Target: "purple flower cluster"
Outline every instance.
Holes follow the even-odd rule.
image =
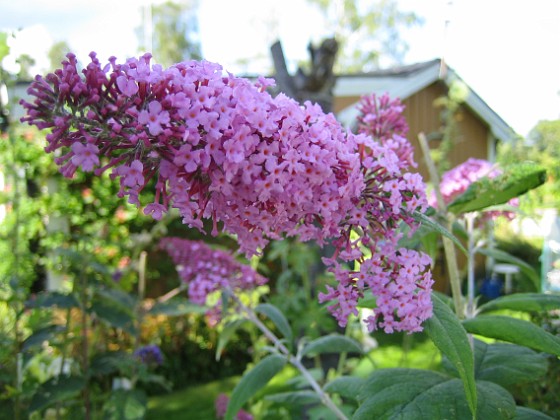
[[[162,365],[164,360],[163,355],[160,348],[156,345],[146,345],[135,350],[134,355],[136,357],[143,363],[147,365],[153,366],[157,366]]]
[[[482,159],[469,158],[468,160],[446,172],[442,176],[440,184],[440,189],[444,201],[447,205],[465,192],[472,183],[484,177],[493,178],[498,176],[502,173],[494,164]],[[499,216],[503,216],[512,219],[515,213],[509,212],[497,211],[486,214],[490,218],[494,218]],[[434,192],[429,196],[429,204],[434,207],[437,207],[437,202]],[[507,203],[513,206],[518,206],[519,200],[516,197]]]
[[[361,98],[358,108],[360,112],[357,118],[359,132],[366,134],[376,139],[396,153],[403,165],[403,170],[411,166],[416,167],[417,163],[414,160],[414,149],[406,137],[409,130],[409,127],[402,113],[405,107],[398,98],[391,99],[389,95],[385,94],[379,97],[375,94],[365,95]]]
[[[387,319],[386,330],[419,331],[421,322],[431,315],[429,263],[423,254],[398,248],[398,227],[403,223],[417,227],[409,212],[426,210],[427,202],[422,177],[405,171],[412,161],[398,134],[390,137],[390,130],[403,132],[402,124],[384,125],[377,141],[367,135],[347,133],[331,114],[324,114],[318,106],[307,102],[302,106],[282,94],[273,98],[266,90],[273,82],[260,77],[255,83],[223,72],[221,66],[208,62],[183,62],[166,69],[150,63],[150,54],[118,64],[114,57],[103,67],[92,52],[90,64],[79,74],[75,57],[71,53],[61,69],[43,78],[38,76],[28,92],[36,98],[33,103],[22,102],[29,114],[24,120],[41,128],[51,128],[46,151],[60,153],[56,160],[65,176],[71,177],[78,168],[100,174],[109,168],[120,183],[120,194],[140,207],[143,190],[151,179],[155,185],[155,201],[145,205],[144,212],[158,219],[171,207],[178,209],[184,223],[202,230],[204,218],[213,221],[212,235],[224,231],[236,235],[241,251],[248,256],[260,253],[269,240],[295,235],[304,241],[330,242],[337,248],[333,257],[326,260],[340,285],[328,292],[328,299],[339,300],[330,307],[341,325],[345,325],[350,314],[356,312],[356,300],[371,290],[393,290],[386,303],[382,298],[369,327],[373,330]],[[401,109],[397,103],[382,102],[379,121],[396,118]],[[362,264],[359,273],[346,266],[357,260]],[[410,263],[415,267],[405,275]],[[372,264],[364,263],[371,255]]]
[[[205,305],[208,294],[228,287],[233,290],[249,290],[266,283],[267,279],[255,272],[252,268],[237,261],[227,252],[211,248],[202,241],[195,241],[174,237],[168,237],[161,240],[160,247],[169,254],[177,268],[182,281],[188,284],[188,291],[190,300],[199,305]]]

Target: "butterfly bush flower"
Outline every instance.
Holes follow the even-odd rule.
[[[205,305],[208,294],[227,288],[233,290],[249,290],[266,283],[267,279],[254,271],[251,267],[242,264],[235,260],[232,255],[225,251],[214,249],[201,241],[193,241],[176,237],[166,237],[160,243],[160,247],[168,253],[176,266],[180,277],[188,286],[189,299],[198,305]]]
[[[408,224],[413,230],[418,226],[409,213],[427,208],[424,185],[419,175],[407,172],[412,157],[400,113],[402,109],[398,102],[383,99],[367,108],[369,116],[362,122],[383,128],[358,134],[347,133],[331,114],[324,114],[318,105],[307,102],[301,105],[281,93],[274,98],[265,90],[274,83],[265,77],[253,82],[224,72],[220,65],[204,61],[188,61],[166,68],[151,64],[149,54],[120,63],[113,57],[103,66],[92,52],[91,62],[79,73],[75,56],[70,53],[62,68],[44,77],[38,76],[28,90],[34,102],[22,102],[28,113],[23,121],[51,131],[47,136],[47,152],[58,152],[57,162],[63,175],[71,178],[79,166],[98,175],[111,168],[111,177],[120,180],[120,194],[155,218],[160,218],[172,207],[178,211],[184,224],[203,231],[203,220],[211,220],[213,236],[221,231],[236,235],[242,253],[249,257],[260,253],[269,241],[291,236],[335,246],[334,254],[325,260],[339,284],[320,298],[331,301],[330,309],[342,327],[350,314],[356,313],[357,298],[374,292],[380,303],[368,324],[371,329],[419,331],[424,320],[431,315],[429,262],[424,254],[398,246],[400,224]],[[201,279],[193,279],[193,298],[200,302],[211,286]],[[146,204],[143,192],[147,185],[155,189],[155,201]],[[75,144],[96,146],[89,153],[99,158],[83,158],[83,149]],[[356,261],[360,263],[360,270],[351,269]]]
[[[72,163],[76,166],[81,166],[83,170],[87,172],[91,172],[95,166],[99,164],[99,156],[98,158],[99,149],[94,144],[90,144],[74,143],[71,147],[74,154],[72,158]]]
[[[501,171],[493,163],[481,159],[469,158],[468,160],[446,172],[442,176],[440,184],[440,190],[445,203],[449,204],[466,191],[472,183],[485,177],[487,177],[491,179],[501,175]],[[487,218],[494,218],[499,216],[503,216],[511,219],[515,216],[513,212],[503,211],[493,211],[486,214]],[[429,204],[434,207],[437,207],[437,202],[434,192],[429,196]],[[516,197],[507,203],[513,206],[518,206],[519,202]]]
[[[158,366],[163,364],[163,355],[160,348],[156,345],[146,345],[135,350],[134,355],[136,357],[143,363],[150,366]]]

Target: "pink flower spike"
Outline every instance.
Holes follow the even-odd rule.
[[[319,296],[342,326],[357,312],[357,300],[365,295],[377,297],[375,316],[368,321],[370,329],[417,332],[432,310],[429,296],[432,283],[428,256],[399,248],[400,226],[407,223],[412,231],[419,226],[409,213],[427,208],[425,188],[420,176],[407,172],[414,165],[412,147],[405,137],[407,128],[401,103],[386,96],[365,98],[359,136],[346,131],[331,114],[324,114],[318,105],[307,102],[302,105],[282,94],[273,97],[266,89],[271,82],[261,78],[258,83],[223,72],[222,66],[205,61],[188,61],[165,68],[150,64],[150,55],[104,66],[93,56],[85,69],[78,69],[75,55],[69,55],[62,68],[44,78],[38,77],[27,90],[36,100],[22,103],[28,114],[23,121],[42,129],[49,128],[47,152],[58,152],[56,162],[65,176],[72,176],[79,166],[98,175],[113,167],[111,179],[120,178],[119,195],[158,219],[169,208],[177,209],[184,224],[207,233],[202,227],[212,225],[212,235],[220,231],[236,236],[240,251],[247,257],[260,254],[269,241],[291,236],[335,248],[325,264],[335,277],[332,286]],[[189,295],[193,301],[204,304],[208,293],[219,291],[228,283],[233,289],[246,289],[254,281],[228,258],[220,258],[211,250],[171,241],[170,253],[178,253],[181,276],[189,285]],[[358,271],[347,266],[352,260],[361,263]],[[155,192],[155,198],[147,203],[142,198]]]
[[[225,285],[235,291],[252,289],[267,282],[267,279],[261,276],[250,267],[237,262],[229,252],[213,249],[202,241],[193,241],[176,237],[166,237],[161,240],[160,247],[168,252],[173,261],[177,265],[179,276],[188,286],[189,299],[196,304],[205,305],[208,294],[222,290]]]
[[[144,110],[140,111],[138,115],[138,122],[141,124],[147,124],[149,131],[151,135],[155,136],[159,134],[163,131],[162,125],[169,123],[170,119],[169,112],[165,111],[162,111],[162,106],[160,102],[156,101],[151,101],[148,105],[148,111]]]
[[[84,171],[89,172],[93,171],[95,165],[99,165],[99,159],[98,155],[99,151],[98,147],[93,144],[88,143],[84,145],[78,142],[72,144],[71,148],[74,154],[71,160],[74,166],[81,166]]]

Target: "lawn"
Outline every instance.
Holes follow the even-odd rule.
[[[206,384],[194,386],[169,394],[150,398],[148,405],[147,420],[210,420],[216,418],[214,406],[214,402],[217,396],[222,393],[230,393],[239,379],[239,376],[227,379],[215,381]]]
[[[190,387],[165,395],[150,398],[148,406],[147,420],[214,420],[215,416],[214,402],[219,394],[224,393],[230,395],[240,377],[233,377]],[[396,337],[393,344],[377,348],[370,352],[370,358],[364,358],[353,367],[353,374],[362,377],[366,376],[375,368],[400,367],[433,368],[440,363],[440,357],[432,343],[428,341],[415,342],[411,336],[404,336],[404,343]],[[298,374],[292,367],[287,367],[279,374],[260,392],[256,396],[257,400],[265,394],[282,391],[287,385],[294,382],[289,380]]]

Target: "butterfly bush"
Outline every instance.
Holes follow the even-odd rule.
[[[496,165],[483,159],[469,158],[468,160],[446,172],[442,176],[440,184],[440,189],[444,203],[449,204],[466,191],[472,183],[485,177],[492,179],[498,176],[502,173]],[[515,213],[506,211],[494,211],[487,212],[485,218],[490,219],[502,216],[513,219]],[[429,197],[429,204],[434,207],[437,207],[437,202],[434,192]],[[519,206],[519,200],[516,197],[507,203],[513,206]]]
[[[78,168],[99,175],[109,169],[120,185],[119,195],[142,208],[145,213],[159,220],[171,207],[177,210],[185,224],[203,231],[203,220],[211,220],[213,236],[221,231],[236,235],[241,252],[248,256],[260,254],[269,241],[295,235],[302,241],[314,240],[320,245],[331,244],[336,251],[325,261],[338,283],[319,296],[322,301],[331,301],[329,308],[341,326],[346,325],[349,314],[357,314],[357,299],[372,293],[378,298],[375,313],[367,322],[370,329],[420,331],[422,321],[431,316],[429,258],[422,253],[399,247],[399,225],[406,223],[414,230],[416,223],[410,215],[412,211],[424,211],[427,205],[424,186],[420,176],[406,171],[412,156],[397,144],[404,144],[395,127],[386,129],[381,139],[346,132],[331,114],[325,114],[317,105],[307,102],[301,105],[281,93],[274,98],[266,91],[274,82],[262,77],[253,82],[223,71],[220,65],[206,61],[187,61],[165,69],[152,62],[149,54],[120,63],[113,57],[103,66],[92,52],[91,62],[79,73],[75,55],[69,54],[61,69],[45,77],[37,76],[28,91],[34,102],[22,102],[28,113],[22,120],[43,129],[50,129],[46,151],[53,152],[63,176],[72,177]],[[383,104],[378,121],[400,112],[396,104]],[[145,203],[145,188],[155,191],[155,200]]]
[[[163,355],[160,348],[154,344],[150,344],[152,345],[147,345],[139,348],[134,352],[134,356],[141,362],[147,365],[156,366],[162,365],[164,361]]]
[[[231,254],[225,251],[214,249],[201,241],[195,241],[174,237],[168,237],[161,240],[160,247],[168,253],[176,266],[182,281],[188,285],[189,299],[198,305],[205,305],[209,294],[227,288],[233,290],[249,290],[266,283],[267,279],[257,273],[250,267],[235,260]]]

